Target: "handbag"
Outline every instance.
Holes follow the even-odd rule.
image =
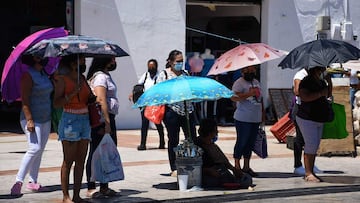
[[[132,99],[135,104],[139,98],[144,92],[145,91],[144,86],[145,83],[148,75],[148,73],[146,73],[144,81],[142,84],[137,84],[133,86],[132,95]]]
[[[334,117],[333,121],[324,123],[323,130],[322,139],[342,139],[347,137],[348,133],[346,127],[346,117],[345,106],[337,103],[332,103],[332,108],[334,112]]]
[[[165,113],[165,105],[162,105],[158,106],[146,106],[144,111],[144,116],[150,121],[156,124],[160,124],[164,117]]]
[[[253,149],[253,152],[258,156],[263,159],[268,157],[267,147],[267,143],[266,134],[263,126],[260,126],[258,130],[258,131],[255,142]]]
[[[92,157],[91,168],[91,176],[90,180],[96,182],[94,181],[98,181],[101,183],[106,183],[110,182],[124,179],[124,174],[121,160],[120,155],[115,144],[110,135],[110,134],[106,133],[103,137],[100,143],[94,152]]]
[[[104,123],[104,120],[102,115],[101,106],[98,102],[93,102],[88,104],[89,119],[91,128],[94,128],[99,126]]]
[[[104,119],[103,117],[100,103],[96,101],[96,97],[92,92],[91,95],[88,100],[88,107],[89,119],[91,128],[94,128],[99,126],[104,123]],[[90,90],[90,87],[89,88]]]

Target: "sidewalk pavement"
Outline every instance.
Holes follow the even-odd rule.
[[[253,179],[255,190],[251,191],[246,189],[236,190],[209,190],[180,192],[177,188],[177,178],[169,176],[170,171],[167,154],[167,149],[157,149],[159,142],[156,130],[149,130],[147,146],[148,150],[139,152],[136,148],[140,141],[140,130],[121,130],[117,131],[118,139],[118,147],[123,163],[126,180],[109,183],[110,187],[118,192],[118,196],[110,198],[86,199],[92,202],[215,202],[312,202],[360,202],[360,158],[347,156],[318,157],[315,164],[326,173],[318,175],[325,181],[320,183],[306,183],[302,177],[293,174],[293,152],[286,148],[286,144],[279,143],[269,131],[270,126],[266,126],[269,158],[261,159],[253,155],[251,162],[252,168],[259,173],[259,177]],[[39,182],[49,191],[34,193],[27,191],[24,185],[22,190],[24,194],[20,197],[15,198],[9,195],[21,160],[26,150],[27,144],[23,134],[0,132],[0,202],[62,202],[62,194],[60,182],[60,168],[62,160],[62,148],[56,134],[51,135],[43,156],[39,177]],[[217,142],[229,159],[233,163],[232,153],[236,135],[234,126],[228,127],[219,127],[219,138]],[[81,191],[81,197],[86,198],[86,177],[84,172],[83,185]],[[70,183],[74,183],[71,174]]]

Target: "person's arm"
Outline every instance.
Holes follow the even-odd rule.
[[[295,79],[294,82],[293,93],[294,91],[295,96],[299,96],[299,85],[301,81],[300,79]]]
[[[111,132],[110,123],[110,119],[108,109],[106,94],[107,94],[107,90],[105,87],[101,86],[97,86],[94,88],[94,92],[97,97],[96,100],[101,106],[102,113],[104,117],[105,121],[105,133],[109,133]]]
[[[34,122],[32,117],[30,105],[30,97],[32,89],[33,83],[31,76],[27,73],[26,73],[22,76],[20,84],[21,88],[21,89],[22,109],[26,120],[27,122],[26,126],[28,131],[33,132],[34,132],[35,128]]]
[[[230,99],[235,102],[240,101],[246,100],[249,97],[256,96],[256,89],[254,88],[250,88],[248,92],[243,93],[239,92],[235,92],[235,93]]]

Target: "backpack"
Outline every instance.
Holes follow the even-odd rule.
[[[148,75],[148,71],[145,76],[144,82],[141,84],[137,84],[133,86],[132,95],[133,102],[136,103],[139,98],[144,92],[144,85]]]

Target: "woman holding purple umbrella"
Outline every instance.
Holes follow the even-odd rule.
[[[24,156],[16,177],[16,182],[11,189],[11,195],[17,196],[22,194],[21,193],[22,186],[27,172],[29,172],[29,181],[26,186],[28,190],[35,191],[41,191],[42,186],[37,182],[41,160],[51,129],[51,103],[50,96],[53,89],[52,83],[48,76],[44,71],[44,68],[49,60],[33,56],[25,55],[22,59],[22,63],[29,65],[29,70],[22,75],[20,84],[21,90],[22,110],[20,114],[20,124],[27,138],[28,144],[28,149]]]

